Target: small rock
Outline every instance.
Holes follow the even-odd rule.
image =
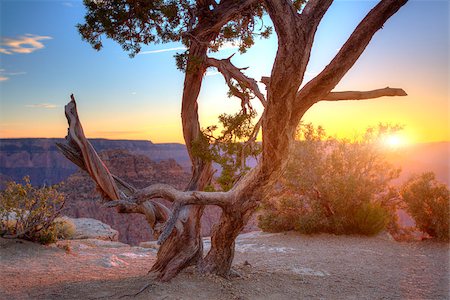
[[[126,266],[129,264],[123,260],[122,260],[115,255],[109,255],[100,259],[99,262],[101,266],[109,268],[114,267],[122,266]]]

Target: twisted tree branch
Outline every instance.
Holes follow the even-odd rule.
[[[265,97],[261,92],[259,88],[255,79],[247,77],[243,72],[242,74],[242,69],[238,68],[231,63],[231,57],[224,59],[219,60],[217,59],[208,57],[206,60],[207,67],[216,67],[223,76],[226,82],[232,91],[234,87],[231,80],[234,79],[238,82],[241,87],[245,87],[251,90],[254,94],[261,102],[265,108],[267,104]],[[243,96],[238,94],[234,95],[240,98],[244,101]]]
[[[405,4],[408,0],[382,0],[366,16],[355,29],[351,35],[330,63],[322,72],[309,82],[297,93],[296,102],[299,103],[306,101],[311,105],[328,95],[331,91],[354,64],[363,52],[376,32],[381,29],[385,22]],[[297,109],[300,111],[303,109],[303,105]]]
[[[65,107],[65,113],[69,124],[68,133],[66,137],[66,143],[57,143],[58,148],[69,160],[73,162],[83,170],[87,172],[97,185],[104,198],[111,202],[107,207],[117,207],[118,212],[123,213],[140,213],[145,215],[149,225],[153,228],[159,223],[164,223],[171,215],[170,210],[162,204],[154,201],[140,202],[132,201],[139,193],[140,190],[135,189],[133,186],[111,173],[100,158],[95,150],[85,136],[78,115],[75,99],[71,94],[71,100]]]

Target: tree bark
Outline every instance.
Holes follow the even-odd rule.
[[[256,209],[263,196],[263,192],[264,182],[261,178],[260,173],[260,165],[258,165],[243,177],[229,193],[232,193],[231,204],[223,209],[219,222],[213,228],[211,239],[211,248],[199,268],[204,272],[215,274],[226,277],[230,276],[231,267],[234,256],[235,246],[235,239],[242,230]]]
[[[183,133],[187,148],[192,164],[192,177],[186,189],[190,191],[203,190],[210,181],[213,174],[211,163],[204,161],[194,154],[192,150],[192,143],[200,138],[201,134],[198,113],[198,105],[197,101],[201,87],[204,73],[206,69],[203,62],[206,57],[207,46],[193,41],[189,51],[189,56],[185,78],[182,102],[182,111],[181,115],[183,128]],[[157,261],[152,267],[150,271],[158,280],[165,281],[169,280],[178,274],[178,273],[187,266],[194,264],[200,261],[203,255],[203,243],[201,235],[201,226],[200,221],[205,206],[199,205],[182,206],[178,217],[183,224],[183,233],[178,233],[174,230],[166,241],[162,243],[157,255]]]

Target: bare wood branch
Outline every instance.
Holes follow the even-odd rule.
[[[170,218],[169,219],[166,223],[162,232],[158,239],[158,244],[160,245],[164,243],[173,231],[176,226],[176,224],[179,219],[180,211],[182,206],[181,203],[176,203],[172,209],[172,213]]]
[[[82,169],[89,173],[90,177],[96,182],[104,196],[111,202],[107,207],[116,207],[119,213],[140,213],[145,215],[150,226],[154,229],[157,224],[166,222],[171,216],[170,210],[162,204],[154,201],[143,201],[139,202],[133,201],[139,194],[140,190],[138,190],[120,178],[110,173],[92,146],[84,135],[81,123],[79,119],[74,96],[71,94],[71,101],[66,105],[65,110],[69,125],[68,135],[66,137],[67,144],[57,144],[60,151],[70,160]],[[165,198],[163,196],[157,198]],[[175,199],[168,199],[173,201]]]
[[[231,80],[232,78],[236,80],[240,85],[249,88],[254,94],[261,102],[264,107],[267,105],[265,97],[260,90],[255,79],[250,78],[240,71],[243,70],[238,68],[231,63],[231,58],[218,60],[218,59],[208,57],[206,60],[206,63],[208,66],[217,68],[219,72],[223,75],[225,80],[232,90],[232,85]],[[239,95],[235,95],[238,97],[242,99]]]
[[[305,7],[304,15],[299,15],[297,11],[290,0],[265,0],[265,6],[273,22],[278,39],[278,48],[271,74],[272,79],[268,88],[268,101],[277,101],[276,97],[272,97],[272,93],[276,91],[290,91],[282,96],[278,101],[283,102],[288,101],[295,96],[303,80],[317,28],[324,14],[331,4],[333,0],[314,0]],[[286,105],[279,102],[280,106]],[[287,78],[292,78],[292,80],[287,80]],[[274,74],[278,74],[278,76],[273,76]]]
[[[378,89],[367,91],[333,91],[321,99],[319,100],[322,101],[357,100],[373,99],[385,96],[407,96],[407,93],[403,89],[399,88],[395,88],[385,87],[387,88]],[[270,82],[270,77],[264,76],[261,78],[261,82],[268,86]]]
[[[228,192],[213,192],[191,191],[180,191],[169,185],[165,184],[155,184],[138,191],[135,196],[135,203],[139,204],[151,199],[162,198],[176,203],[180,203],[183,205],[216,205],[222,207],[226,207],[230,205],[230,201],[232,197],[232,193]]]
[[[311,104],[324,98],[337,84],[354,64],[367,46],[374,35],[392,15],[396,13],[408,0],[383,0],[375,6],[359,24],[331,62],[325,68],[322,72],[304,86],[297,94],[297,103],[304,102],[303,99]],[[304,108],[299,106],[298,111]]]
[[[369,91],[349,91],[335,92],[331,92],[320,101],[331,101],[352,100],[361,100],[372,99],[387,96],[407,96],[407,93],[403,89],[399,88],[393,88],[385,87],[387,88],[373,90]]]
[[[267,89],[270,83],[270,77],[266,76],[262,76],[260,82],[264,84],[265,86],[266,84],[266,89]]]
[[[59,146],[65,156],[76,164],[81,167],[89,173],[91,177],[109,199],[116,200],[120,198],[118,188],[110,172],[101,160],[93,147],[86,138],[80,121],[78,115],[75,99],[73,95],[71,95],[71,100],[65,107],[65,113],[69,124],[68,133],[66,137],[67,144],[63,146]]]
[[[255,142],[260,130],[262,126],[262,122],[264,118],[264,111],[263,113],[256,124],[255,125],[251,134],[247,142],[245,143],[248,143]]]

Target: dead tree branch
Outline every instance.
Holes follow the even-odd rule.
[[[170,210],[162,204],[155,201],[140,202],[132,201],[139,195],[139,191],[132,186],[110,172],[98,155],[94,148],[86,138],[80,121],[78,115],[75,99],[71,94],[71,100],[65,107],[65,113],[69,124],[68,133],[66,137],[66,143],[58,143],[57,147],[69,160],[73,162],[83,170],[87,172],[97,185],[102,194],[105,199],[112,202],[107,207],[117,207],[118,212],[123,213],[140,213],[145,215],[150,226],[154,229],[157,224],[166,222],[171,216]]]
[[[232,83],[232,79],[237,81],[241,87],[245,87],[251,90],[254,94],[261,102],[264,107],[267,105],[265,97],[261,92],[259,88],[255,79],[247,77],[242,71],[242,69],[238,68],[231,63],[231,57],[224,59],[218,60],[218,59],[207,57],[206,62],[207,66],[211,67],[215,67],[223,76],[227,84],[232,92],[235,88]],[[245,99],[245,95],[237,93],[232,93],[237,97],[243,101],[247,101],[250,99]]]
[[[388,87],[384,88],[367,91],[333,91],[328,94],[318,101],[332,101],[361,100],[373,99],[387,96],[407,96],[407,93],[403,89],[399,88],[393,88]],[[265,76],[261,78],[261,82],[268,86],[270,83],[270,77]]]
[[[65,107],[65,113],[69,124],[68,133],[66,137],[66,144],[57,144],[62,153],[69,159],[84,170],[88,172],[107,198],[114,200],[120,199],[120,195],[119,190],[111,174],[97,154],[94,148],[86,138],[78,116],[75,99],[73,95],[71,95],[71,100]]]
[[[387,96],[407,96],[407,93],[403,89],[399,88],[391,88],[387,87],[385,88],[368,91],[350,91],[334,92],[330,92],[328,95],[321,99],[321,101],[331,101],[352,100],[361,100],[372,99]]]
[[[376,32],[381,29],[385,22],[405,4],[408,0],[383,0],[375,6],[360,23],[330,63],[322,72],[304,86],[297,94],[297,103],[303,102],[304,99],[308,99],[308,101],[311,105],[317,101],[324,98],[331,91],[354,64],[363,52]]]

